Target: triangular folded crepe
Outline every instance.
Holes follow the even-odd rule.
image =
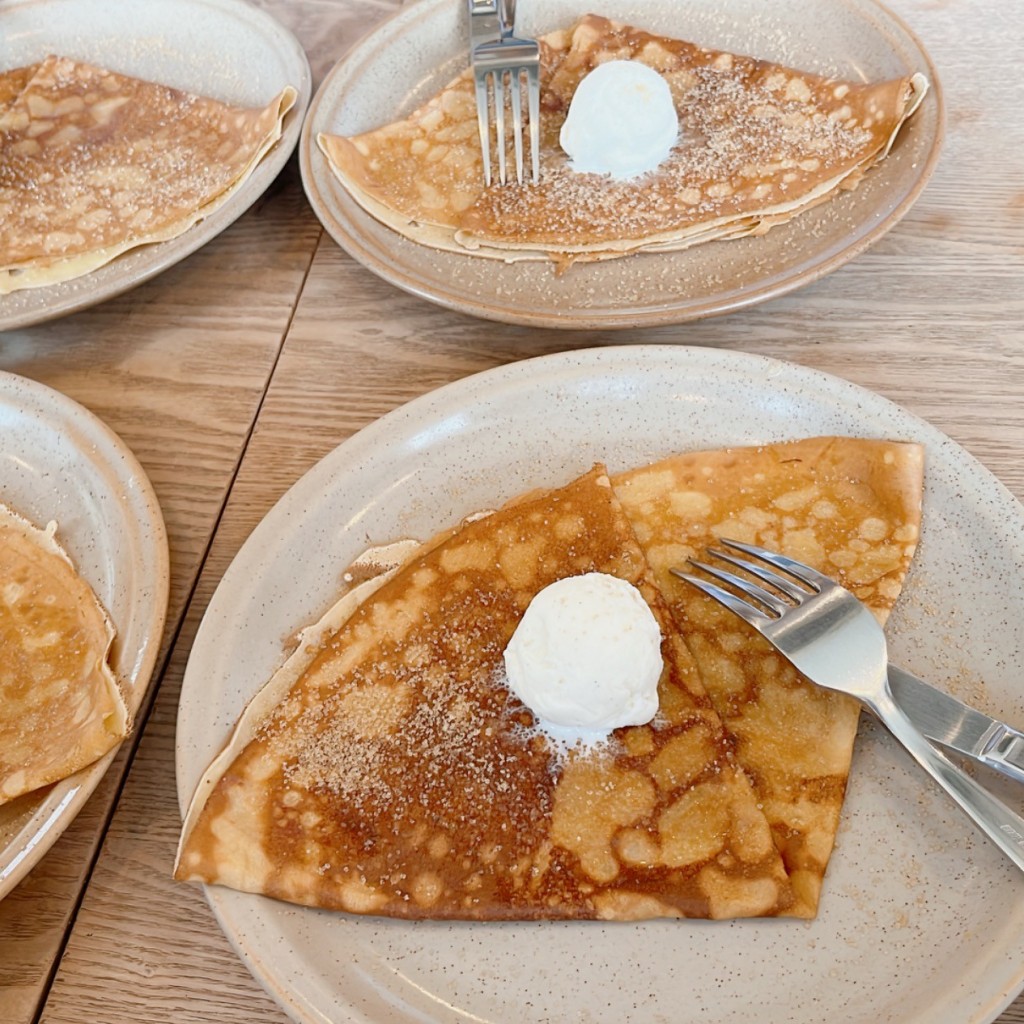
[[[598,469],[563,488],[525,498],[425,545],[357,606],[320,647],[302,651],[246,712],[229,746],[201,782],[187,816],[175,877],[218,883],[312,906],[391,916],[482,919],[583,918],[628,919],[663,916],[730,917],[779,913],[792,902],[788,884],[768,826],[672,623],[635,538],[603,472]],[[502,652],[532,596],[556,579],[592,571],[610,572],[636,585],[662,625],[665,668],[659,685],[660,711],[649,725],[617,730],[606,746],[563,751],[534,727],[531,714],[511,697],[503,681]]]
[[[241,185],[280,135],[283,117],[293,104],[297,93],[290,86],[263,108],[243,109],[53,55],[38,64],[0,75],[0,294],[65,281],[94,270],[131,248],[177,236],[221,206]]]
[[[928,85],[922,74],[874,84],[829,79],[749,57],[714,51],[589,15],[570,30],[552,33],[541,40],[541,184],[484,187],[472,77],[468,70],[408,118],[351,138],[321,133],[318,142],[340,182],[369,213],[404,236],[436,248],[510,260],[551,258],[561,263],[610,258],[641,250],[671,251],[709,240],[757,234],[858,183],[865,171],[886,155],[900,128],[920,102]],[[591,68],[610,59],[631,59],[654,67],[669,83],[680,120],[681,138],[668,159],[653,172],[625,182],[572,171],[557,139],[577,85]]]
[[[919,537],[924,453],[919,445],[838,437],[687,454],[616,476],[612,482],[700,671],[702,682],[736,744],[736,757],[752,781],[789,873],[796,899],[788,914],[813,917],[839,822],[860,707],[852,698],[817,688],[806,681],[745,622],[670,573],[723,537],[762,546],[808,563],[854,591],[883,623],[899,594]]]
[[[107,661],[115,630],[98,600],[54,538],[52,529],[42,531],[0,504],[0,804],[61,779],[97,760],[128,733],[128,711]]]

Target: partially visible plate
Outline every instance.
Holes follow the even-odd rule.
[[[468,35],[464,5],[450,0],[425,0],[404,9],[359,43],[327,75],[310,106],[300,145],[300,163],[307,196],[328,233],[357,260],[392,284],[445,307],[496,320],[547,327],[602,329],[679,322],[732,311],[787,293],[839,267],[881,237],[909,210],[934,169],[944,128],[938,74],[921,44],[900,20],[875,0],[822,0],[810,7],[805,0],[719,0],[624,0],[614,6],[615,19],[719,49],[751,54],[812,72],[861,81],[886,79],[923,71],[930,78],[931,92],[901,133],[889,156],[857,188],[772,230],[766,236],[706,244],[677,253],[650,254],[579,266],[558,277],[549,263],[510,264],[427,248],[398,235],[367,214],[340,185],[316,143],[317,132],[350,135],[369,130],[405,115],[436,92],[467,65]],[[533,0],[518,7],[522,31],[535,35],[570,24],[593,7],[589,0]]]
[[[280,500],[241,548],[209,605],[187,665],[177,723],[177,783],[182,810],[246,704],[283,658],[285,640],[328,608],[352,559],[370,545],[411,536],[420,538],[533,487],[562,484],[602,460],[615,472],[677,451],[832,433],[919,440],[927,449],[923,542],[889,629],[893,657],[920,674],[1006,718],[1024,725],[1019,684],[1021,624],[1024,620],[1024,509],[984,468],[946,436],[886,400],[829,375],[758,356],[683,346],[640,346],[577,351],[508,365],[449,385],[385,416],[331,452]],[[1024,929],[1024,878],[977,833],[880,728],[863,721],[842,824],[817,921],[505,923],[405,922],[307,910],[215,886],[206,893],[221,925],[256,977],[297,1020],[375,1022],[588,1021],[685,1021],[858,1024],[992,1021],[1024,983],[1019,941]]]
[[[167,541],[161,510],[146,474],[124,442],[94,415],[69,398],[41,384],[13,374],[0,372],[0,500],[39,526],[57,521],[57,537],[105,607],[117,629],[111,663],[132,714],[138,710],[150,679],[161,640],[168,599],[169,574]],[[115,755],[115,751],[65,780],[0,806],[0,898],[7,894],[49,848],[82,807]]]
[[[243,0],[148,0],[127,5],[101,0],[4,0],[0,26],[0,71],[32,63],[54,52],[240,106],[263,106],[289,84],[300,94],[284,120],[282,137],[228,202],[177,238],[131,250],[106,265],[73,281],[0,295],[0,331],[24,327],[92,306],[138,285],[185,258],[227,228],[258,199],[278,175],[296,146],[312,88],[309,64],[301,45],[283,25]]]

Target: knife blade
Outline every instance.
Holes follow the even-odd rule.
[[[965,704],[890,662],[887,673],[894,699],[915,725],[926,737],[979,762],[1018,782],[1024,783],[1024,733]]]

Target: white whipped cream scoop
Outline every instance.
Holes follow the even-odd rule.
[[[560,580],[541,590],[530,603],[503,655],[510,689],[535,714],[541,727],[562,739],[601,740],[617,727],[649,722],[658,711],[658,682],[663,668],[660,625],[635,585],[605,573],[589,573]]]
[[[679,137],[678,118],[668,84],[660,74],[648,66],[635,61],[619,60],[598,65],[579,82],[560,134],[560,144],[570,159],[570,168],[576,172],[606,174],[617,180],[632,178],[653,170],[666,159]]]

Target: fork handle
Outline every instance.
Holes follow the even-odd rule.
[[[514,35],[516,4],[516,0],[498,0],[498,14],[500,30],[502,38],[508,37]]]
[[[485,42],[497,42],[514,36],[516,0],[467,0],[467,7],[470,17],[471,38],[471,50]]]
[[[888,692],[881,698],[870,700],[871,708],[894,736],[973,821],[976,825],[1020,870],[1024,871],[1024,819],[1008,808],[940,752],[919,732]]]

